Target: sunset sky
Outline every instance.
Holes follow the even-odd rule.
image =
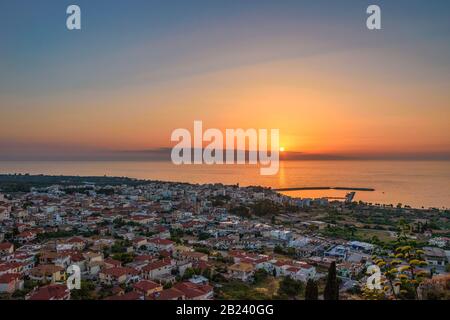
[[[0,0],[0,158],[34,159],[43,156],[69,156],[77,154],[169,148],[174,145],[170,140],[171,131],[177,128],[192,128],[194,120],[202,120],[205,128],[280,128],[281,144],[286,150],[308,154],[378,156],[406,155],[413,157],[422,153],[436,157],[450,157],[450,2],[445,0],[346,1],[256,0],[105,1],[95,0],[49,1]],[[67,5],[77,3],[82,9],[82,31],[67,31],[65,23]],[[366,28],[366,9],[369,4],[380,4],[382,11],[382,31],[371,31]]]

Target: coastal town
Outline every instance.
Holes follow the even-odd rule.
[[[0,192],[0,299],[51,300],[195,300],[230,299],[326,299],[330,272],[335,272],[339,299],[449,299],[450,214],[446,209],[414,209],[406,206],[371,204],[346,200],[294,198],[268,188],[215,184],[194,184],[153,181],[126,183],[98,183],[87,179],[76,183],[64,181],[58,184],[29,186],[25,189],[12,190],[7,188]],[[392,283],[375,293],[368,293],[367,285],[370,275],[367,271],[371,265],[376,265],[382,270],[381,281]],[[69,287],[70,267],[76,265],[81,272],[81,288],[74,289]],[[311,298],[311,285],[316,289],[315,297]]]

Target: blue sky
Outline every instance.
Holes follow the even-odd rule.
[[[101,116],[109,111],[89,114],[93,107],[106,108],[122,97],[123,100],[142,94],[142,90],[150,93],[146,97],[150,109],[160,114],[160,109],[175,103],[166,97],[159,97],[160,87],[173,88],[169,95],[185,94],[181,87],[191,89],[189,79],[238,69],[243,70],[236,78],[237,82],[250,77],[245,71],[253,66],[271,64],[270,75],[278,74],[274,64],[282,62],[285,69],[289,61],[304,61],[322,57],[322,62],[315,61],[320,69],[320,63],[330,69],[330,80],[353,75],[355,80],[354,89],[372,91],[372,95],[379,93],[391,99],[390,101],[380,102],[382,111],[400,119],[410,117],[410,122],[398,122],[407,129],[417,125],[422,118],[427,125],[417,131],[424,134],[437,127],[425,140],[407,150],[432,145],[435,151],[449,151],[450,141],[445,137],[444,126],[439,118],[450,113],[445,106],[450,86],[450,1],[396,0],[395,1],[341,0],[0,0],[0,146],[13,146],[12,152],[21,146],[51,149],[56,144],[81,147],[127,149],[127,146],[145,149],[144,143],[128,143],[133,138],[124,134],[122,145],[109,143],[102,135],[118,134],[119,120],[123,119],[123,110],[107,115],[109,122],[102,123]],[[103,132],[92,131],[90,136],[99,137],[97,143],[89,144],[87,137],[76,139],[76,124],[87,131],[93,125],[74,115],[80,107],[88,118],[97,119]],[[65,10],[69,4],[78,4],[82,10],[82,31],[67,31]],[[365,26],[368,4],[378,4],[382,8],[382,31],[371,32]],[[411,107],[411,114],[405,105],[394,112],[387,102],[392,102],[391,90],[395,83]],[[355,106],[344,110],[366,118],[373,116],[377,121],[385,121],[376,117],[377,108],[367,107],[366,111],[357,111]],[[159,115],[149,119],[149,127],[163,122],[168,129],[184,123],[181,120],[173,123]],[[144,114],[141,107],[118,105],[115,107],[129,110],[138,116]],[[207,82],[193,86],[192,91],[213,92]],[[376,140],[378,136],[366,137],[352,145],[352,149]],[[171,116],[180,113],[180,118],[190,114],[186,110],[173,108]],[[167,147],[163,140],[148,144],[148,147]],[[299,139],[300,134],[290,131],[290,142]],[[227,88],[220,95],[222,98],[236,92]],[[312,70],[305,71],[305,78],[297,83],[311,79]],[[58,118],[69,124],[66,128],[58,128]],[[422,88],[417,97],[407,97],[408,93]],[[186,94],[190,107],[199,101]],[[125,120],[130,128],[140,125],[137,121]],[[434,118],[417,110],[425,107]],[[398,148],[400,143],[390,145],[386,142],[386,148]],[[206,112],[212,121],[220,116]],[[231,86],[226,80],[215,78],[218,83],[223,80],[224,86]],[[135,134],[153,134],[143,129]],[[378,150],[384,148],[382,143],[373,145]],[[359,131],[345,134],[355,137]],[[313,141],[322,141],[326,133]],[[343,61],[349,64],[342,71]],[[297,150],[301,144],[292,142]],[[398,141],[406,138],[399,133]],[[185,79],[187,84],[180,84],[180,79]],[[271,86],[285,85],[282,81]],[[298,67],[297,76],[304,71]],[[28,127],[22,132],[17,127]],[[431,103],[429,97],[438,97]],[[211,109],[216,101],[211,99]],[[373,83],[365,78],[373,77]],[[195,119],[195,107],[191,113]],[[373,124],[374,130],[382,130]]]
[[[153,0],[109,1],[104,0],[74,1],[49,0],[33,1],[18,0],[10,1],[2,0],[0,14],[0,38],[3,46],[0,54],[1,92],[14,92],[18,90],[64,89],[82,86],[103,85],[119,85],[124,81],[139,81],[137,73],[144,65],[158,75],[158,79],[182,75],[187,72],[200,72],[256,60],[272,59],[314,53],[321,50],[337,50],[350,46],[403,46],[412,50],[424,51],[436,62],[448,68],[450,52],[449,38],[450,26],[450,2],[442,0],[425,1],[413,0],[380,1],[350,0],[334,1],[268,0],[225,1],[221,0],[157,1]],[[248,41],[257,48],[264,49],[264,38],[274,39],[291,34],[290,40],[317,39],[312,46],[295,46],[262,50],[256,56],[251,54],[251,49],[241,43]],[[381,5],[384,33],[367,33],[365,29],[365,8],[372,3]],[[82,8],[82,32],[68,32],[65,28],[65,8],[74,2]],[[195,64],[202,51],[215,53],[217,57],[192,71],[184,67],[174,68],[174,63],[185,60]],[[243,45],[242,56],[235,55],[236,43]]]

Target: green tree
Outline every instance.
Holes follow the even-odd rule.
[[[423,250],[414,248],[408,245],[404,245],[396,248],[394,254],[387,258],[379,258],[374,260],[386,278],[389,285],[385,290],[390,288],[394,298],[407,299],[419,299],[418,288],[423,281],[429,276],[429,273],[420,268],[428,264],[423,260],[422,255],[424,254]]]
[[[182,277],[184,279],[189,279],[191,278],[196,274],[194,269],[192,268],[187,268],[184,273]]]
[[[113,259],[120,261],[124,264],[132,262],[134,259],[134,255],[131,253],[117,253],[112,256]]]
[[[259,201],[252,205],[252,211],[254,215],[259,216],[266,216],[270,214],[275,215],[279,213],[281,209],[280,205],[273,201],[271,200],[265,199]]]
[[[92,281],[82,280],[81,283],[81,288],[79,289],[75,289],[71,291],[71,299],[74,300],[93,300],[95,299],[95,295],[94,291],[95,289],[95,285]]]
[[[267,279],[268,275],[267,271],[263,269],[258,269],[254,274],[253,279],[254,277],[254,282],[255,284],[259,284],[263,282],[263,281]]]
[[[317,282],[311,279],[310,278],[307,282],[305,292],[305,300],[318,300],[318,289]]]
[[[300,295],[303,291],[303,283],[295,280],[290,277],[286,277],[280,282],[280,286],[278,292],[279,295],[284,295],[290,298],[296,299],[298,295]]]
[[[336,263],[333,261],[330,266],[328,272],[327,280],[324,293],[324,299],[327,300],[339,300],[339,287],[337,279],[336,270]]]
[[[202,240],[206,240],[210,238],[212,236],[208,233],[206,232],[202,232],[198,235],[198,239],[201,241]]]
[[[234,207],[230,209],[230,213],[237,216],[247,217],[247,218],[251,217],[250,211],[249,208],[248,208],[244,206],[241,205]]]
[[[276,224],[276,220],[275,216],[272,216],[271,218],[271,222],[272,224]]]

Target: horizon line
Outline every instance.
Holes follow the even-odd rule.
[[[59,150],[55,152],[42,151],[42,152],[19,153],[10,152],[0,155],[0,161],[104,161],[171,161],[171,148],[165,147],[161,148],[130,150],[65,150]],[[316,160],[330,160],[334,161],[341,160],[392,160],[415,161],[450,161],[450,151],[444,152],[347,152],[325,153],[312,153],[297,151],[284,151],[279,153],[281,161]],[[245,150],[245,158],[248,159],[250,152],[258,152],[254,151]],[[223,153],[227,149],[221,149]]]

